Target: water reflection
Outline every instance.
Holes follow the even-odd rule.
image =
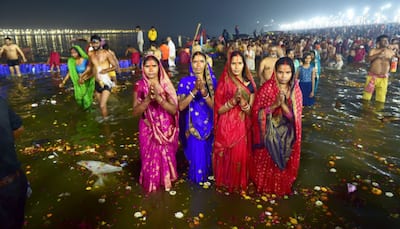
[[[29,63],[38,62],[46,62],[49,56],[50,50],[55,50],[59,52],[65,62],[69,54],[69,50],[71,46],[76,44],[82,47],[86,47],[88,43],[86,42],[93,33],[89,33],[73,34],[69,33],[65,34],[21,34],[13,36],[14,41],[24,52]],[[136,34],[132,33],[106,33],[98,33],[102,38],[106,39],[109,44],[111,49],[116,52],[117,56],[124,57],[125,49],[128,44],[132,45],[135,44]]]
[[[365,76],[365,68],[355,68],[350,66],[341,71],[325,70],[321,79],[315,107],[304,109],[302,154],[299,175],[294,187],[296,194],[286,199],[275,200],[272,196],[261,196],[250,192],[249,196],[229,195],[216,191],[213,184],[207,189],[186,180],[187,165],[182,152],[178,152],[178,170],[181,178],[174,186],[175,196],[163,191],[146,197],[138,184],[140,165],[137,136],[138,121],[132,117],[132,84],[140,78],[140,74],[131,75],[126,72],[120,79],[121,89],[110,98],[110,112],[114,119],[106,124],[95,121],[101,115],[95,104],[91,112],[84,112],[76,106],[70,84],[65,90],[57,87],[60,79],[49,74],[29,75],[24,78],[0,79],[0,95],[6,95],[17,112],[23,117],[26,131],[18,146],[24,168],[32,173],[28,175],[34,190],[27,207],[27,228],[73,228],[84,224],[94,228],[112,227],[117,228],[143,227],[148,228],[181,228],[196,227],[196,220],[199,228],[229,228],[233,226],[248,228],[252,227],[263,228],[267,225],[277,225],[289,228],[290,217],[295,218],[306,228],[380,228],[394,228],[400,224],[399,198],[400,194],[400,150],[398,146],[400,141],[399,82],[398,74],[390,78],[387,104],[383,106],[373,101],[365,103],[360,100]],[[77,161],[89,159],[117,163],[128,162],[123,173],[111,175],[111,179],[104,188],[86,191],[86,186],[91,186],[90,174],[75,165]],[[181,77],[188,74],[188,66],[177,66],[175,74],[171,74],[175,87]],[[221,73],[224,63],[216,61],[214,69],[217,76]],[[132,215],[138,211],[145,211],[146,218],[136,218]],[[40,145],[31,153],[25,149],[34,143]],[[348,193],[347,184],[356,185],[356,191]],[[173,215],[177,212],[183,212],[184,218],[179,220]],[[56,162],[47,157],[54,152],[58,154]],[[380,195],[374,194],[374,187],[382,191]],[[322,201],[322,207],[315,206],[316,201]],[[105,203],[99,203],[98,198],[106,199]],[[60,193],[67,193],[72,195],[60,197]]]

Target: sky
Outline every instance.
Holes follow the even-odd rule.
[[[155,26],[159,33],[165,36],[172,35],[178,35],[193,36],[199,22],[210,36],[219,36],[224,28],[230,33],[234,33],[234,28],[237,24],[241,33],[252,33],[255,29],[259,31],[262,27],[266,31],[278,28],[271,26],[276,26],[280,23],[288,23],[317,16],[336,14],[349,8],[360,11],[367,5],[372,9],[379,9],[379,6],[389,1],[333,0],[335,1],[319,0],[296,1],[282,0],[273,1],[269,0],[249,0],[245,1],[233,0],[203,0],[199,1],[185,0],[116,0],[112,1],[94,0],[90,1],[86,0],[18,0],[14,1],[5,1],[1,3],[0,24],[0,29],[9,28],[41,28],[48,29],[52,28],[93,29],[132,29],[139,24],[146,32],[151,26]]]

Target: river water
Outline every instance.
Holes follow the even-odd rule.
[[[137,44],[137,34],[131,30],[127,30],[117,31],[113,30],[107,31],[101,30],[95,31],[83,30],[78,33],[75,31],[68,32],[64,31],[40,30],[35,30],[28,33],[25,31],[15,34],[10,34],[0,31],[0,36],[8,36],[12,38],[13,42],[19,46],[25,54],[29,62],[46,62],[51,51],[54,50],[60,53],[62,59],[66,60],[70,55],[69,50],[72,45],[79,45],[82,47],[86,47],[91,35],[97,34],[108,43],[109,47],[115,52],[118,57],[123,58],[125,57],[125,51],[128,44],[138,49]],[[149,48],[149,43],[147,40],[146,35],[144,32],[145,40],[146,38],[144,48]],[[166,38],[159,35],[158,41],[160,45],[161,40]],[[172,37],[173,41],[178,45],[178,41],[176,37]],[[186,41],[187,37],[183,39]]]
[[[26,211],[26,228],[242,228],[264,228],[270,226],[274,228],[398,228],[400,224],[400,109],[400,86],[399,73],[391,77],[386,105],[361,102],[362,86],[365,79],[365,66],[350,66],[340,71],[324,70],[320,82],[315,107],[304,108],[302,152],[298,178],[294,186],[295,194],[278,200],[272,195],[258,195],[251,191],[246,195],[222,193],[216,190],[212,179],[206,184],[193,184],[186,179],[187,164],[181,150],[177,153],[179,179],[174,185],[173,192],[160,191],[148,196],[144,195],[138,182],[140,163],[138,144],[138,120],[132,117],[132,84],[140,78],[140,74],[127,71],[119,78],[120,90],[110,96],[109,105],[113,120],[99,124],[100,113],[96,105],[92,112],[83,112],[76,106],[70,84],[64,89],[57,88],[60,78],[49,73],[42,73],[38,75],[25,75],[22,79],[0,78],[0,95],[8,98],[15,111],[24,119],[25,133],[17,142],[19,157],[30,181],[33,192],[27,202]],[[93,186],[98,177],[76,163],[81,160],[94,160],[124,166],[122,171],[108,175],[104,186],[99,187]],[[175,86],[180,78],[188,73],[187,66],[178,66],[172,77]],[[215,61],[214,70],[218,76],[224,67],[222,61]]]

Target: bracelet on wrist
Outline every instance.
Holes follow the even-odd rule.
[[[229,109],[231,109],[235,106],[231,104],[229,99],[225,104],[225,107]]]
[[[203,96],[204,99],[207,99],[209,97],[209,93],[208,92],[206,96]]]
[[[250,109],[250,105],[245,105],[247,106],[241,107],[242,112],[243,111],[249,111]]]
[[[246,103],[246,105],[242,106],[241,105],[241,109],[242,111],[246,111],[250,110],[250,104]]]
[[[193,91],[190,91],[190,94],[194,100],[195,96],[192,92]]]

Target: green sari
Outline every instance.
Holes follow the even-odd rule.
[[[94,77],[92,77],[87,80],[82,84],[79,83],[80,76],[77,71],[76,66],[76,59],[72,57],[68,59],[68,66],[69,74],[74,86],[74,95],[75,99],[79,106],[86,110],[90,108],[92,104],[93,100],[93,96],[95,87],[95,81]],[[75,48],[82,58],[87,59],[88,59],[88,56],[83,49],[79,46],[76,45],[72,47]]]

